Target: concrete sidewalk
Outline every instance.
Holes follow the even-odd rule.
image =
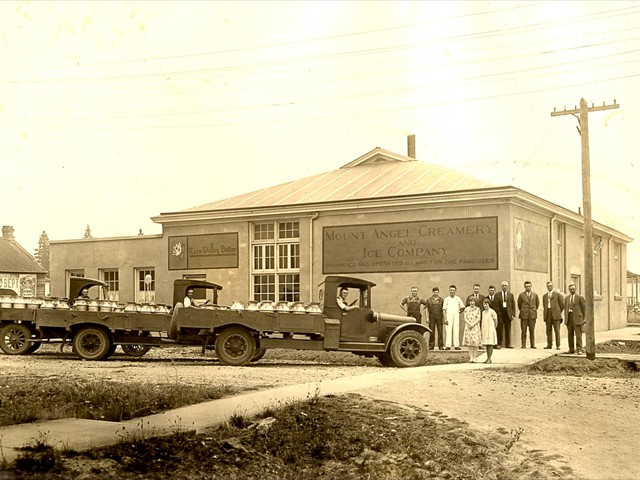
[[[369,374],[336,379],[325,382],[293,385],[244,394],[180,408],[159,414],[122,422],[112,422],[78,419],[64,419],[45,422],[32,423],[0,428],[0,454],[7,463],[13,462],[19,454],[19,448],[41,440],[60,449],[70,449],[78,451],[115,444],[120,440],[137,436],[151,436],[175,433],[181,429],[201,431],[224,422],[235,413],[250,416],[258,413],[271,406],[292,401],[307,399],[316,395],[339,394],[357,391],[376,386],[394,383],[400,381],[420,381],[433,372],[452,371],[450,372],[492,368],[507,368],[529,364],[564,351],[543,348],[547,342],[536,344],[536,349],[526,348],[502,349],[494,351],[492,364],[470,363],[419,367],[406,369],[384,368]],[[597,343],[613,340],[640,340],[640,328],[626,328],[618,330],[596,333]],[[429,355],[438,355],[437,350]]]

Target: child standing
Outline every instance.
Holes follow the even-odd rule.
[[[497,315],[495,311],[490,308],[490,303],[488,298],[486,298],[483,303],[482,322],[482,344],[485,346],[487,354],[487,358],[484,363],[492,363],[492,355],[494,346],[498,343],[496,328],[497,322]]]

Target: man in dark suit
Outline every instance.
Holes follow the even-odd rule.
[[[565,324],[567,325],[569,350],[568,353],[582,354],[582,335],[583,329],[586,319],[586,303],[584,297],[576,293],[576,286],[573,284],[569,285],[570,294],[565,297]],[[575,336],[575,350],[574,347],[574,334]]]
[[[490,308],[493,309],[497,314],[499,306],[498,303],[499,301],[497,293],[496,295],[496,290],[494,285],[490,285],[489,287],[487,296],[485,298],[489,298]]]
[[[503,344],[507,348],[513,348],[511,345],[511,322],[515,317],[516,307],[514,295],[508,290],[509,287],[508,282],[504,281],[501,284],[501,291],[496,294],[497,304],[498,309],[495,309],[498,317],[497,327],[498,345],[494,348],[500,349]]]
[[[535,326],[537,317],[537,313],[540,303],[539,295],[532,291],[532,283],[529,281],[525,281],[524,284],[525,291],[520,294],[517,301],[519,313],[519,317],[521,321],[521,348],[526,348],[526,344],[527,328],[529,331],[530,347],[535,349]]]
[[[548,292],[543,295],[543,316],[546,326],[546,331],[547,345],[544,349],[551,349],[553,344],[553,336],[552,331],[555,333],[556,349],[560,350],[560,325],[562,321],[562,313],[564,309],[564,297],[558,292],[554,292],[554,287],[553,283],[549,281],[547,285]]]
[[[476,283],[473,287],[473,293],[467,297],[465,304],[465,306],[469,306],[469,303],[471,299],[475,299],[475,305],[479,307],[480,308],[482,308],[484,298],[485,298],[483,294],[480,293],[480,285]]]

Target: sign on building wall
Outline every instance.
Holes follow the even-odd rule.
[[[535,224],[522,219],[514,218],[514,269],[534,272],[547,273],[549,266],[549,232],[546,226]]]
[[[36,297],[36,286],[37,282],[36,275],[26,274],[0,274],[0,288],[13,290],[18,295],[25,297]]]
[[[224,233],[222,234],[194,235],[169,237],[169,256],[168,260],[169,270],[199,269],[238,268],[238,233]]]
[[[498,270],[498,217],[484,217],[480,218],[437,220],[431,221],[323,227],[323,274],[345,273],[432,271],[491,270]]]

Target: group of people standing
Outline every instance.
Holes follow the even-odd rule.
[[[528,281],[524,282],[524,291],[519,294],[517,299],[509,290],[509,282],[503,281],[499,292],[493,285],[489,286],[487,295],[480,293],[480,284],[473,285],[473,293],[468,296],[465,303],[458,295],[456,285],[449,285],[449,295],[443,298],[439,296],[439,287],[433,287],[432,296],[426,299],[419,296],[417,287],[412,287],[411,294],[401,300],[401,306],[408,315],[422,323],[422,312],[426,311],[431,332],[429,339],[429,349],[434,350],[437,341],[439,350],[460,350],[459,328],[461,316],[464,322],[464,330],[462,345],[469,348],[470,362],[476,362],[481,347],[486,348],[487,358],[484,363],[491,363],[493,349],[512,348],[511,339],[511,322],[516,318],[516,306],[521,324],[521,348],[526,348],[528,332],[530,348],[535,348],[535,328],[539,306],[543,305],[543,318],[546,325],[547,349],[553,348],[553,340],[555,340],[556,349],[560,349],[560,325],[563,320],[563,312],[568,331],[569,353],[582,354],[582,328],[585,322],[585,298],[576,293],[576,285],[569,285],[570,294],[565,297],[561,292],[555,290],[552,282],[547,282],[547,290],[541,301],[537,293],[532,291],[532,283]]]

